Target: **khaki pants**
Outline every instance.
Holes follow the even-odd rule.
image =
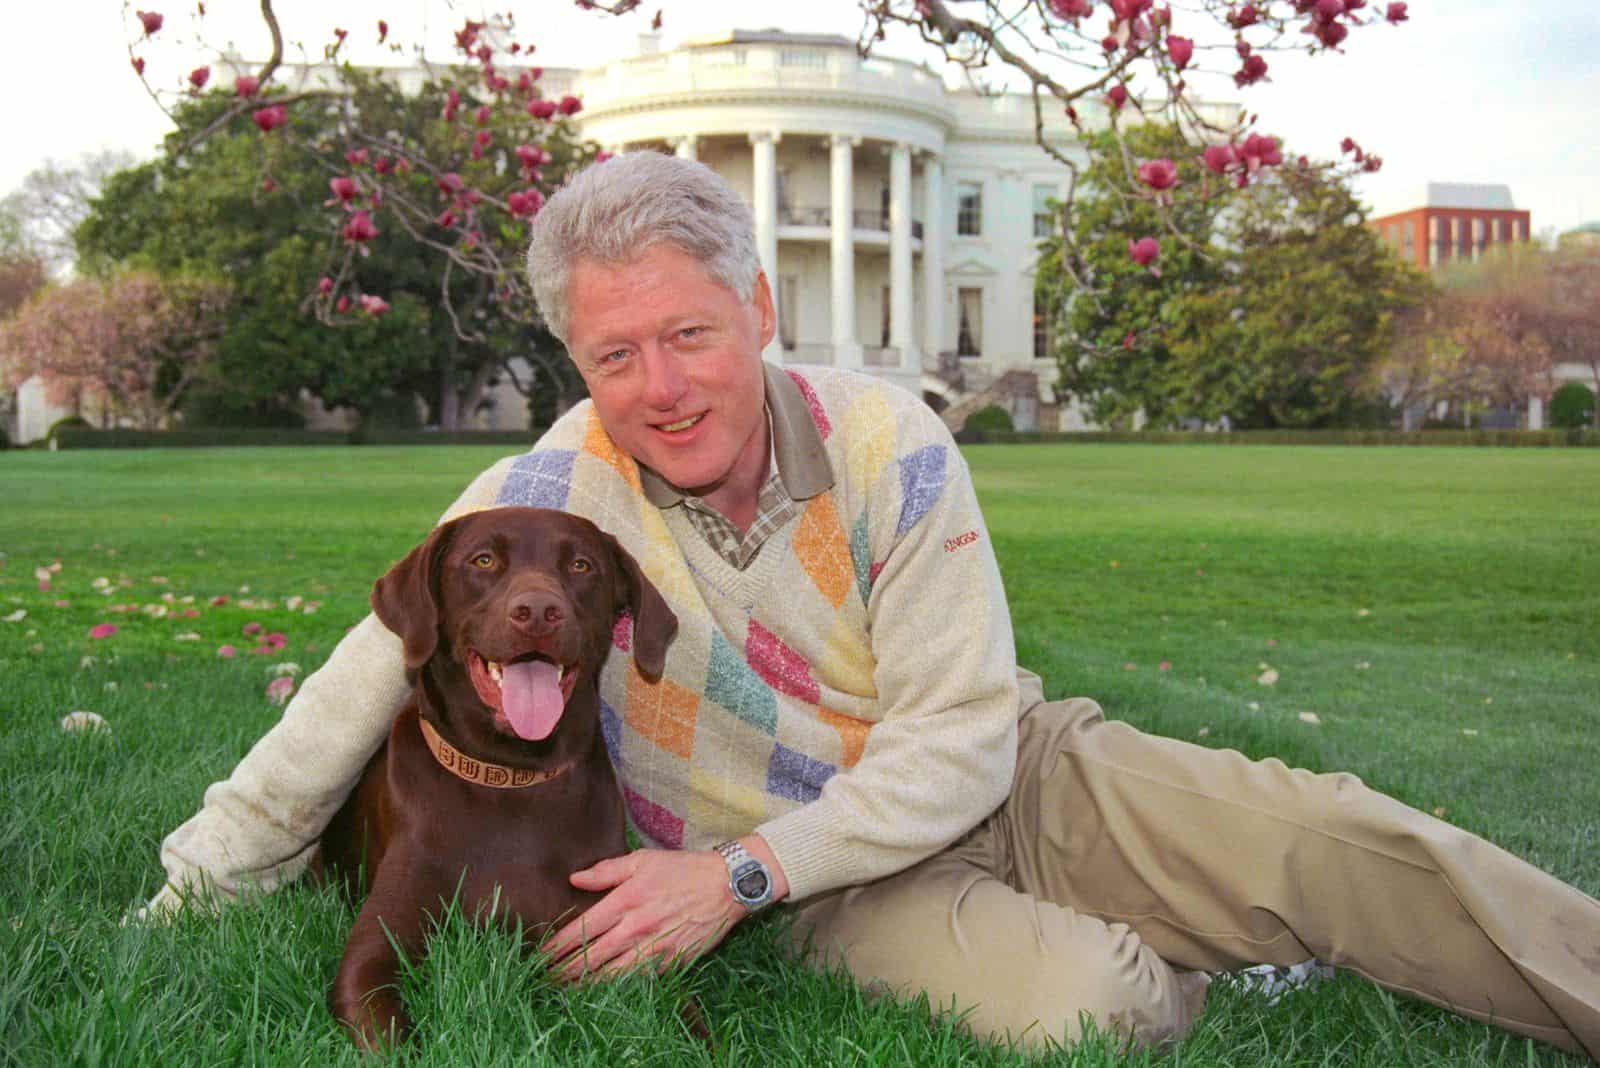
[[[872,884],[826,894],[794,906],[796,936],[870,986],[905,993],[927,992],[934,1008],[966,1011],[965,1024],[979,1036],[1011,1036],[1034,1046],[1076,1039],[1081,1012],[1146,1044],[1183,1037],[1203,1007],[1208,972],[1264,963],[1287,965],[1312,957],[1361,974],[1390,989],[1600,1059],[1600,903],[1483,840],[1376,793],[1348,774],[1320,775],[1146,734],[1105,718],[1093,701],[1035,703],[1022,719],[1017,776],[1008,802],[960,843],[912,868]]]

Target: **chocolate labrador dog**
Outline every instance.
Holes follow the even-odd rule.
[[[412,1027],[395,987],[400,968],[395,945],[413,960],[423,952],[427,918],[453,899],[479,920],[521,921],[525,947],[590,906],[599,895],[575,890],[568,874],[625,851],[623,806],[600,731],[597,674],[612,645],[615,618],[625,608],[633,619],[631,652],[642,675],[658,677],[678,620],[626,550],[587,520],[558,511],[518,507],[477,512],[441,525],[375,584],[370,603],[380,620],[401,638],[414,695],[322,838],[322,862],[339,867],[355,894],[368,889],[330,992],[330,1008],[367,1050],[404,1037]]]

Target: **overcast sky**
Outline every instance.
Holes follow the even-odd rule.
[[[1257,129],[1283,137],[1291,152],[1329,159],[1347,134],[1383,157],[1384,170],[1359,184],[1364,197],[1379,213],[1416,205],[1428,180],[1508,184],[1517,207],[1531,210],[1534,233],[1600,219],[1600,71],[1600,4],[1592,0],[1543,0],[1535,5],[1494,0],[1413,0],[1405,26],[1378,25],[1351,34],[1345,56],[1272,55],[1270,80],[1242,91],[1223,79],[1199,86],[1206,95],[1237,101],[1261,115]],[[119,147],[148,157],[169,125],[129,67],[128,46],[140,37],[133,9],[145,5],[168,16],[156,42],[137,44],[157,84],[176,86],[202,53],[193,44],[195,1],[57,0],[7,3],[7,59],[0,67],[4,151],[0,155],[0,195],[48,158],[69,162],[99,147]],[[371,41],[380,15],[398,40],[429,39],[431,55],[447,55],[448,31],[486,6],[477,0],[277,0],[285,35],[317,54],[333,29],[332,10],[354,41]],[[520,39],[535,43],[545,66],[590,66],[632,51],[658,0],[647,0],[642,15],[618,19],[579,12],[569,0],[500,0],[489,8],[517,12]],[[664,0],[664,43],[737,27],[855,35],[861,18],[852,0],[742,0],[737,4]],[[266,56],[270,46],[255,0],[207,0],[206,39],[217,46],[233,40],[244,54]],[[915,41],[891,41],[890,53],[916,59],[929,58]],[[366,45],[357,60],[382,58]]]

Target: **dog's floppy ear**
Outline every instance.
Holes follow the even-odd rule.
[[[422,543],[413,549],[374,584],[370,600],[373,610],[383,624],[402,639],[406,670],[417,670],[427,663],[437,647],[439,615],[435,574],[438,561],[452,540],[458,521],[451,521],[434,529]]]
[[[645,576],[634,557],[611,534],[604,534],[614,557],[620,602],[626,603],[633,619],[633,656],[640,673],[653,680],[658,679],[663,671],[666,651],[677,630],[677,618],[653,583]]]

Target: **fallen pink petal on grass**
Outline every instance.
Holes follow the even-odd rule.
[[[242,629],[242,633],[247,636],[252,636],[261,633],[264,629],[260,623],[252,621],[243,625]]]
[[[91,628],[89,632],[89,638],[97,640],[107,638],[117,633],[118,629],[117,625],[110,623],[101,623]]]
[[[265,694],[270,701],[277,705],[285,704],[293,693],[295,686],[295,681],[293,677],[286,675],[273,678],[265,687]]]
[[[1276,669],[1268,668],[1259,675],[1257,680],[1260,685],[1269,686],[1275,685],[1280,676]]]
[[[1299,713],[1298,718],[1300,721],[1311,725],[1321,725],[1320,717],[1314,712],[1308,711]]]
[[[230,644],[224,644],[217,649],[217,655],[221,658],[234,658],[237,654],[236,648]]]

